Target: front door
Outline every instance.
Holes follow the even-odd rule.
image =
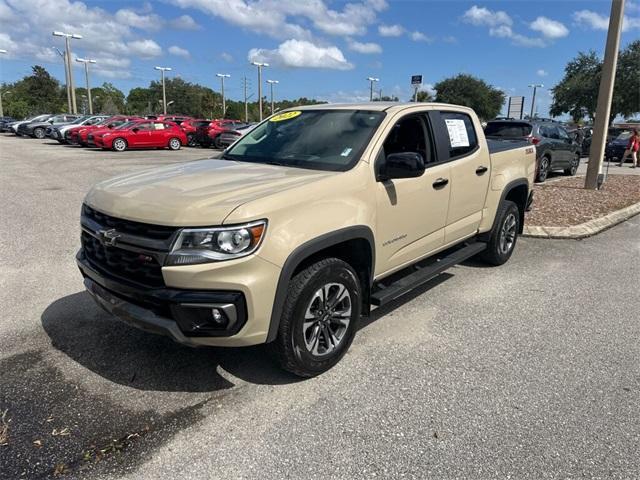
[[[129,142],[128,142],[131,147],[148,147],[151,143],[151,134],[153,126],[153,122],[144,122],[135,125],[131,130],[131,134],[129,137]]]
[[[376,275],[382,275],[414,262],[417,258],[426,256],[442,246],[444,241],[444,229],[449,201],[450,188],[449,183],[450,169],[449,164],[436,162],[433,137],[427,116],[423,114],[410,114],[401,118],[394,124],[377,156],[376,167],[391,153],[416,152],[423,156],[427,168],[423,175],[417,178],[395,179],[376,183],[377,219],[376,260]]]

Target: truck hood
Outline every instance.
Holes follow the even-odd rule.
[[[225,160],[210,159],[156,169],[114,178],[98,184],[91,189],[85,200],[88,205],[97,210],[112,216],[150,224],[173,226],[210,226],[222,224],[227,216],[240,205],[270,195],[317,181],[337,173]]]

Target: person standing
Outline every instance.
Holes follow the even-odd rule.
[[[640,136],[637,129],[633,129],[632,134],[630,138],[626,149],[619,165],[622,166],[626,160],[626,159],[630,155],[633,161],[633,167],[631,168],[636,168],[638,165],[638,152],[640,149]]]

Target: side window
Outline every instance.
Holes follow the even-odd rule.
[[[562,140],[568,140],[570,139],[569,135],[564,128],[560,127],[555,127],[557,130],[559,134],[559,138]]]
[[[152,130],[152,124],[149,122],[144,122],[146,123],[141,123],[135,126],[140,130],[138,131],[145,131]]]
[[[164,130],[166,128],[164,123],[158,122],[153,124],[153,128],[156,130]]]
[[[403,118],[394,125],[383,146],[384,157],[394,153],[416,152],[420,154],[427,165],[434,161],[434,157],[424,118],[420,115],[411,115]]]
[[[463,113],[442,111],[441,117],[445,124],[445,128],[448,134],[449,140],[449,155],[450,159],[466,155],[472,152],[477,148],[478,144],[477,136],[475,130],[472,119],[469,115]]]

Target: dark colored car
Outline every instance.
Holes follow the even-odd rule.
[[[64,144],[68,143],[66,132],[73,128],[85,126],[90,126],[98,123],[110,117],[106,115],[94,115],[92,116],[88,116],[82,117],[69,124],[58,126],[52,126],[50,131],[48,128],[45,134],[49,137],[56,140],[60,143]]]
[[[16,135],[20,135],[18,132],[18,128],[24,124],[32,122],[43,122],[55,115],[49,114],[41,114],[41,115],[29,117],[21,121],[13,122],[9,125],[9,131],[15,133]]]
[[[0,117],[0,132],[5,132],[9,130],[9,129],[8,125],[11,123],[16,121],[14,118],[6,116],[2,117]]]
[[[218,144],[223,148],[227,147],[246,134],[254,128],[255,124],[247,124],[236,127],[236,128],[223,131],[220,135]]]
[[[616,160],[621,161],[629,143],[632,133],[631,131],[624,131],[615,138],[608,142],[605,148],[605,159],[608,161],[612,161]],[[629,156],[629,160],[632,160],[631,156]]]
[[[627,128],[621,127],[609,127],[607,132],[607,136],[606,143],[608,144],[617,138],[619,135],[628,130]],[[590,128],[589,131],[582,144],[582,156],[589,156],[592,140],[593,129]]]
[[[19,126],[17,131],[18,135],[29,136],[39,139],[44,139],[46,135],[46,129],[53,125],[59,126],[69,124],[79,118],[79,115],[67,114],[60,114],[58,115],[54,115],[43,121],[35,121],[24,123]]]
[[[208,127],[212,120],[202,119],[189,119],[182,122],[180,126],[187,136],[188,146],[195,147],[199,145],[196,136],[197,129],[200,127]]]
[[[536,181],[544,182],[550,172],[557,170],[563,170],[566,175],[575,175],[579,165],[581,154],[581,147],[567,132],[563,126],[556,122],[535,120],[533,121],[512,120],[490,121],[485,128],[485,134],[487,138],[498,139],[525,139],[537,147],[537,162]]]
[[[210,121],[207,126],[198,127],[196,130],[196,139],[200,146],[208,148],[212,145],[217,148],[223,148],[219,143],[219,135],[225,130],[232,129],[245,124],[246,123],[239,120],[221,119]]]

